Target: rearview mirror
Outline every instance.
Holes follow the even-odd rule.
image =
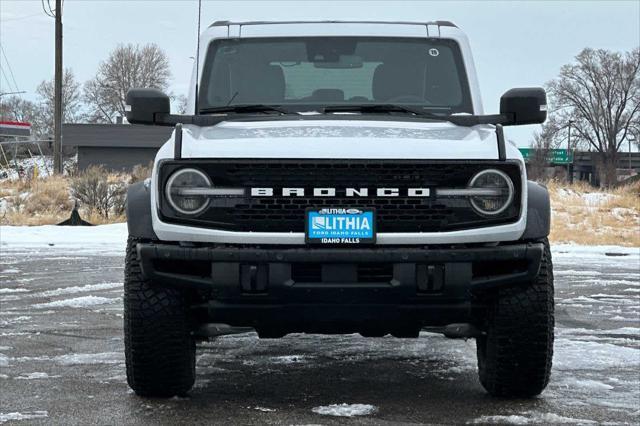
[[[547,104],[546,93],[543,88],[515,88],[509,90],[503,94],[500,100],[500,114],[504,114],[510,117],[512,120],[503,125],[514,125],[537,124],[542,123],[546,120],[547,114]]]
[[[129,123],[134,124],[155,124],[155,118],[156,114],[170,114],[170,100],[168,96],[159,90],[155,89],[143,88],[141,89],[131,89],[127,92],[125,100],[126,104],[126,117]]]
[[[355,55],[345,55],[342,54],[338,56],[337,61],[326,61],[322,60],[314,61],[313,64],[315,68],[328,69],[355,69],[363,67],[363,61],[362,57]]]

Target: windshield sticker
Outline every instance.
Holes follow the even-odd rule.
[[[439,56],[439,50],[435,48],[430,48],[429,51],[430,56],[436,57]]]

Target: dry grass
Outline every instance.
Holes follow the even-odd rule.
[[[640,183],[625,186],[604,192],[581,182],[570,186],[551,180],[547,185],[550,191],[552,208],[552,226],[550,238],[554,243],[566,243],[571,242],[588,245],[618,245],[640,247]]]
[[[640,247],[640,182],[631,185],[603,192],[584,183],[579,183],[569,186],[563,182],[551,181],[546,184],[550,191],[553,214],[550,240],[556,243],[572,242],[585,245],[608,244]],[[32,181],[0,181],[0,225],[38,225],[59,223],[69,217],[73,204],[69,189],[70,178],[56,176]],[[124,214],[111,215],[106,219],[81,205],[80,212],[82,218],[93,224],[100,224],[122,222],[126,220]],[[140,168],[131,176],[115,175],[108,177],[111,182],[126,180],[130,182],[143,179],[149,172],[147,168]]]
[[[26,225],[31,226],[56,224],[69,218],[74,204],[70,191],[71,180],[65,176],[52,176],[42,179],[37,179],[32,181],[24,180],[8,180],[0,181],[0,225]],[[79,211],[83,219],[93,224],[101,224],[123,222],[127,220],[124,214],[111,215],[106,219],[88,208],[80,206]],[[122,176],[114,175],[108,178],[122,180]]]
[[[3,181],[0,185],[0,199],[4,199],[7,208],[0,217],[0,223],[14,225],[30,225],[51,224],[59,222],[69,215],[72,207],[72,202],[69,192],[67,178],[57,176],[30,181]]]

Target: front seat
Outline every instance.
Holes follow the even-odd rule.
[[[265,64],[252,67],[245,67],[236,74],[231,76],[232,92],[237,94],[231,104],[278,104],[284,102],[285,86],[284,74],[280,66]]]
[[[414,64],[385,64],[380,65],[375,69],[372,84],[372,92],[374,100],[385,102],[396,98],[411,97],[416,97],[420,99],[424,99],[424,92],[425,76],[424,69]]]

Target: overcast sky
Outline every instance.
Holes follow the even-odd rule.
[[[640,44],[640,1],[498,1],[494,2],[416,1],[203,1],[203,28],[215,20],[314,20],[318,19],[357,20],[407,20],[412,21],[451,20],[467,33],[473,50],[486,113],[497,112],[500,95],[511,87],[541,85],[556,76],[561,66],[569,62],[585,46],[626,52]],[[118,43],[157,43],[166,51],[170,59],[173,76],[170,90],[175,94],[186,94],[195,50],[197,7],[196,0],[165,1],[149,0],[133,1],[64,0],[64,67],[71,67],[80,81],[86,81],[94,75],[99,64]],[[53,77],[54,61],[54,21],[43,13],[40,0],[0,0],[0,43],[12,69],[18,88],[26,91],[25,98],[36,101],[35,89],[39,82]],[[508,129],[508,136],[522,146],[528,145],[536,125]],[[3,74],[0,78],[0,92],[9,91],[4,74],[11,80],[5,58],[0,56]]]

